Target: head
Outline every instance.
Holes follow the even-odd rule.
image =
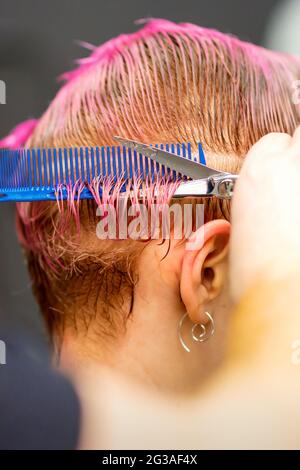
[[[114,367],[161,388],[176,390],[187,390],[198,386],[209,371],[221,361],[230,310],[230,300],[227,293],[227,260],[230,225],[230,203],[215,199],[180,201],[180,205],[203,202],[205,223],[198,231],[202,235],[193,250],[188,247],[189,240],[129,240],[99,240],[96,235],[97,207],[103,203],[95,189],[95,200],[76,203],[72,199],[64,204],[42,203],[23,203],[18,205],[18,229],[32,278],[34,290],[54,343],[64,361],[84,364],[96,362]],[[93,50],[91,56],[80,61],[79,67],[63,76],[65,83],[44,114],[31,129],[25,146],[40,147],[114,145],[113,136],[118,135],[149,143],[190,142],[195,151],[197,141],[202,143],[208,165],[225,171],[238,172],[249,149],[260,138],[268,132],[293,132],[299,122],[299,114],[291,99],[291,83],[300,77],[300,62],[295,58],[266,50],[224,34],[190,24],[176,24],[161,20],[152,20],[134,34],[120,36]],[[192,323],[205,323],[210,321],[205,311],[214,316],[215,334],[207,343],[195,344],[187,354],[178,342],[177,327],[182,316],[187,313],[183,334],[187,335]],[[165,201],[172,202],[172,192],[167,184],[160,183]],[[117,190],[111,194],[106,198],[114,204],[118,201]]]

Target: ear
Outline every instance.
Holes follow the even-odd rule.
[[[208,319],[205,313],[207,304],[218,296],[224,284],[226,276],[226,261],[229,245],[230,223],[221,219],[209,222],[197,230],[193,237],[195,243],[186,242],[186,247],[183,256],[182,266],[180,278],[180,289],[182,301],[183,301],[190,318],[193,323],[206,323]]]

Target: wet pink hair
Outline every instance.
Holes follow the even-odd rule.
[[[15,131],[15,137],[3,139],[2,146],[21,145],[23,140],[26,146],[37,147],[114,144],[113,135],[119,135],[151,143],[190,141],[193,147],[198,140],[203,144],[204,150],[218,155],[207,163],[231,171],[238,171],[246,152],[261,136],[273,131],[292,133],[299,123],[299,109],[291,102],[292,82],[300,78],[300,62],[298,58],[270,51],[222,33],[187,23],[176,24],[169,21],[151,19],[136,33],[121,35],[98,47],[87,45],[92,51],[91,56],[79,60],[77,68],[62,75],[64,84],[42,117],[33,126],[24,126],[24,133]],[[93,236],[95,207],[102,204],[98,191],[99,179],[92,187],[96,203],[84,203],[77,205],[71,190],[68,203],[58,206],[44,203],[18,205],[18,223],[21,242],[26,249],[35,289],[51,330],[71,318],[66,313],[75,309],[75,292],[85,300],[79,308],[89,316],[92,309],[91,302],[83,293],[91,293],[91,281],[95,278],[101,291],[96,301],[92,294],[94,308],[106,313],[106,320],[111,322],[114,317],[107,312],[110,308],[122,310],[122,302],[111,306],[108,298],[122,299],[126,296],[117,296],[124,289],[132,294],[137,243],[120,245],[103,241],[94,252],[86,241]],[[228,215],[228,205],[209,200],[206,204],[208,218]],[[80,241],[74,238],[76,216],[82,228]],[[109,195],[109,181],[104,186],[104,194]],[[113,197],[116,202],[118,195],[114,190]],[[115,294],[109,296],[113,285]]]
[[[38,119],[30,119],[18,125],[14,128],[8,136],[0,140],[0,148],[17,149],[23,147],[25,143],[32,134],[38,122]]]

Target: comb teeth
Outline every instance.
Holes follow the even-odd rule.
[[[121,179],[125,182],[138,178],[142,180],[148,178],[154,179],[159,176],[168,177],[174,181],[177,176],[175,172],[156,163],[143,155],[122,146],[102,147],[86,147],[42,149],[26,149],[12,150],[0,149],[0,200],[26,201],[41,200],[56,200],[58,188],[62,199],[67,197],[67,189],[65,196],[63,189],[81,183],[86,184],[86,189],[81,193],[80,198],[93,198],[87,186],[96,178],[104,178]],[[155,146],[186,158],[193,159],[190,142],[177,144],[155,145]],[[198,154],[194,159],[199,162],[205,164],[204,156],[201,144],[198,144]]]

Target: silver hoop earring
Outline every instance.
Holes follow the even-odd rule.
[[[209,329],[201,323],[196,323],[192,325],[191,332],[191,336],[193,341],[198,342],[203,342],[207,340],[214,334],[215,330],[215,326],[213,318],[207,310],[205,313],[209,320],[210,327]],[[182,328],[185,320],[188,316],[188,313],[185,313],[181,318],[178,325],[178,337],[181,344],[185,351],[190,352],[190,349],[185,342],[182,335]],[[197,327],[200,331],[197,335]]]

